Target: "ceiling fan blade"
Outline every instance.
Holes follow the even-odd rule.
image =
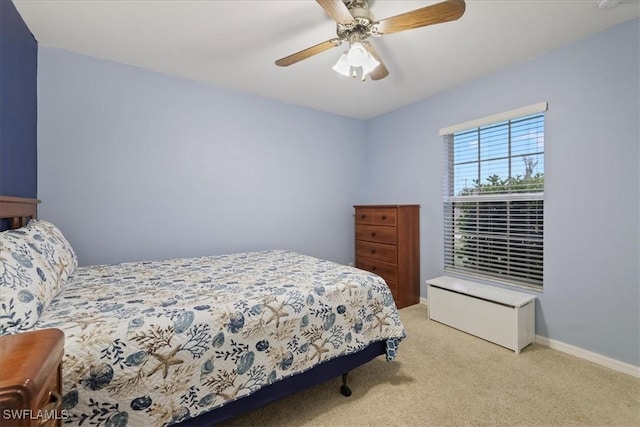
[[[342,0],[316,0],[319,5],[325,10],[327,14],[337,22],[341,24],[349,24],[355,22],[353,17],[346,6]]]
[[[374,25],[379,34],[388,34],[435,24],[447,22],[459,19],[464,14],[466,6],[464,0],[446,0],[446,1],[384,19]]]
[[[375,49],[372,44],[367,41],[363,43],[365,47],[370,53],[380,64],[372,71],[367,75],[373,80],[379,80],[384,78],[389,75],[389,72],[382,60]]]
[[[343,41],[339,39],[335,38],[323,42],[290,55],[277,60],[275,64],[279,66],[288,66],[337,46],[339,46]]]

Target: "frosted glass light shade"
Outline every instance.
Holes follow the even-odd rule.
[[[350,65],[348,60],[348,56],[346,53],[342,53],[337,62],[332,68],[332,69],[340,74],[348,77],[350,74],[351,65]]]
[[[363,76],[368,74],[381,64],[380,63],[380,62],[375,59],[372,55],[368,55],[368,58],[362,66],[362,70]]]
[[[354,42],[351,46],[347,54],[347,58],[351,66],[356,67],[362,67],[368,59],[370,55],[363,45],[359,42]]]

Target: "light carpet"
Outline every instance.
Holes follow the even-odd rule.
[[[227,422],[228,426],[497,426],[640,426],[640,379],[630,376],[537,344],[529,345],[518,356],[509,350],[428,319],[426,306],[419,304],[399,310],[408,335],[400,346],[397,358],[391,363],[380,357],[349,373],[349,386],[354,394],[347,398],[338,393],[341,382],[339,378],[295,394]]]

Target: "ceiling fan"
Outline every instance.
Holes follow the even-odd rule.
[[[389,72],[368,38],[375,37],[430,25],[457,20],[465,13],[465,0],[448,0],[378,21],[376,21],[368,6],[367,0],[316,0],[329,16],[337,22],[337,37],[333,38],[277,60],[275,64],[279,66],[288,66],[342,44],[348,42],[350,49],[341,55],[338,61],[333,67],[335,71],[346,76],[356,77],[359,69],[363,82],[367,75],[373,80],[379,80],[387,76]]]

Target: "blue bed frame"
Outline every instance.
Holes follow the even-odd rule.
[[[381,355],[386,354],[386,345],[384,340],[372,343],[361,351],[326,361],[303,373],[297,374],[265,387],[250,395],[228,403],[223,406],[193,418],[186,419],[177,425],[181,427],[195,427],[210,426],[235,417],[302,390],[341,376]],[[345,394],[343,390],[336,387],[336,393],[341,392]]]

